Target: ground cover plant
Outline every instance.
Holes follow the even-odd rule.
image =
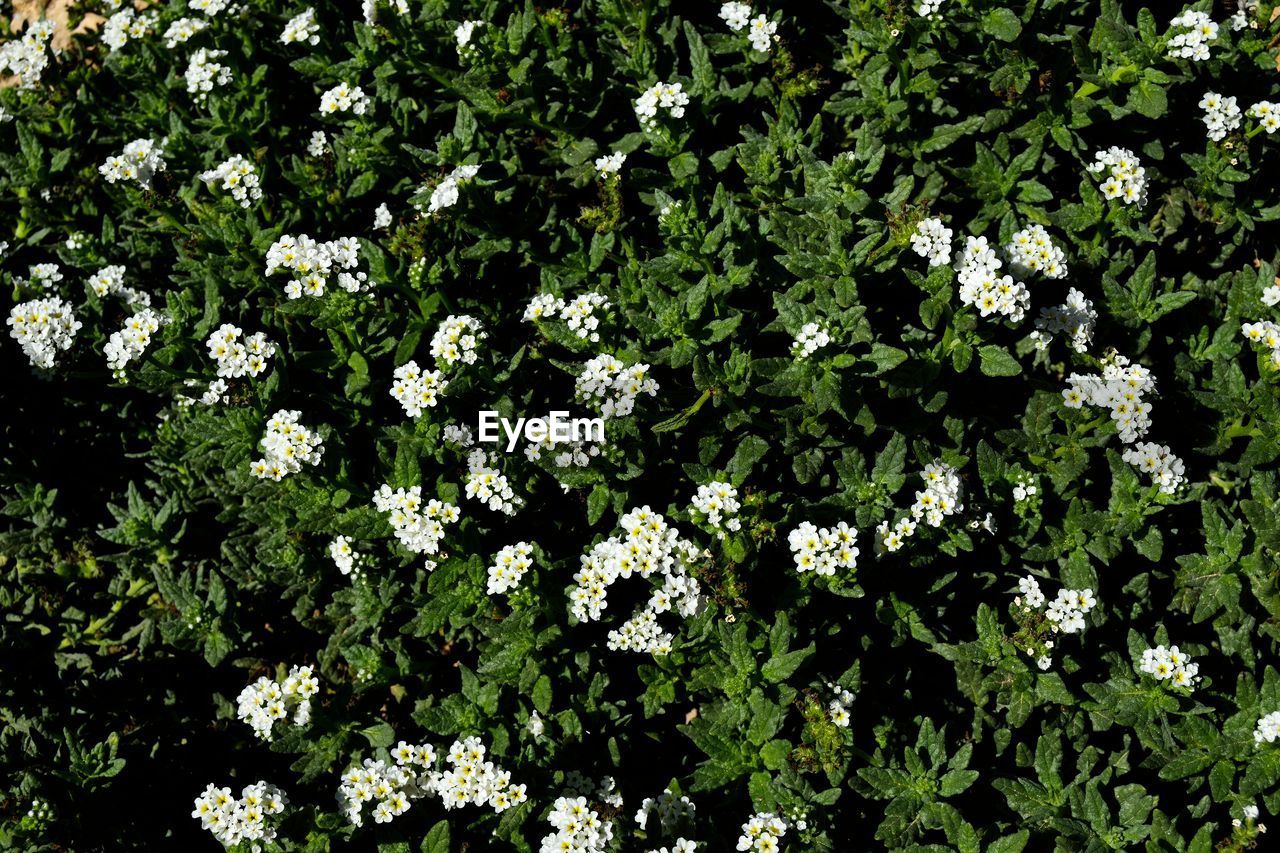
[[[765,4],[623,0],[568,2],[95,0],[0,19],[0,272],[5,302],[0,469],[0,845],[21,850],[166,849],[456,851],[1241,850],[1264,845],[1268,817],[1280,813],[1280,539],[1279,230],[1280,26],[1270,1],[1169,5],[1061,0],[838,0]],[[602,433],[550,428],[593,419]]]

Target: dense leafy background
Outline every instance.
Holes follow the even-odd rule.
[[[52,377],[34,376],[12,340],[3,347],[0,570],[1,842],[29,850],[213,845],[187,813],[205,783],[268,778],[295,803],[282,836],[312,850],[348,842],[332,800],[338,771],[396,738],[440,742],[479,733],[530,792],[531,803],[499,818],[470,809],[450,814],[451,849],[535,849],[566,771],[617,776],[626,800],[618,849],[642,849],[628,815],[673,780],[699,804],[698,840],[729,850],[752,810],[807,810],[810,830],[787,837],[788,849],[1211,850],[1245,802],[1280,811],[1280,748],[1254,748],[1256,718],[1280,707],[1276,513],[1280,410],[1274,371],[1240,337],[1239,324],[1271,316],[1259,297],[1275,276],[1277,143],[1264,135],[1207,143],[1196,104],[1209,88],[1249,104],[1278,92],[1270,2],[1250,13],[1259,26],[1223,36],[1207,63],[1168,61],[1162,45],[1171,15],[1113,2],[952,2],[931,22],[899,0],[776,3],[781,42],[766,56],[723,27],[716,3],[593,0],[563,5],[410,0],[411,14],[364,26],[353,2],[316,2],[320,46],[279,45],[290,6],[250,0],[174,51],[155,33],[111,54],[93,33],[77,37],[35,91],[0,90],[0,181],[6,282],[39,261],[61,262],[85,328]],[[457,496],[466,461],[439,440],[445,422],[473,423],[477,407],[538,414],[570,400],[573,368],[601,349],[652,364],[662,390],[610,433],[615,449],[572,479],[513,457],[503,463],[528,505],[511,521]],[[606,651],[606,624],[570,625],[565,592],[580,555],[629,507],[650,504],[710,549],[707,610],[681,627],[676,652],[661,660]],[[926,211],[996,244],[1030,221],[1045,224],[1069,256],[1068,280],[1032,283],[1033,313],[1079,287],[1100,311],[1092,357],[1031,347],[1028,321],[1012,329],[960,305],[949,268],[932,271],[906,248],[906,232]],[[1064,373],[1092,370],[1107,347],[1149,366],[1158,380],[1152,436],[1186,459],[1189,483],[1175,496],[1160,495],[1122,461],[1111,425],[1060,403]],[[280,233],[363,237],[375,290],[292,302],[261,272],[266,249]],[[447,313],[472,313],[490,332],[479,363],[416,425],[387,394],[394,366],[416,356]],[[1092,587],[1101,601],[1084,636],[1065,638],[1048,673],[1012,648],[1011,589],[1029,571],[1056,586]],[[235,717],[232,699],[253,676],[314,661],[324,681],[314,725],[265,747]],[[126,384],[113,381],[100,351],[125,309],[81,292],[84,277],[114,262],[174,320]],[[282,347],[268,381],[237,385],[227,407],[176,409],[183,379],[213,375],[202,340],[223,321],[265,332]],[[397,549],[369,497],[383,481],[456,498],[464,513],[434,574]],[[911,503],[920,467],[938,457],[961,470],[967,512],[889,556],[872,555],[874,525]],[[294,407],[325,436],[324,464],[275,484],[247,473],[267,416]],[[803,520],[857,525],[863,552],[856,576],[820,584],[794,573],[784,534]],[[519,319],[538,291],[606,293],[615,306],[600,348]],[[721,546],[681,515],[695,488],[718,474],[744,490],[746,536]],[[1134,149],[1148,169],[1150,200],[1141,210],[1103,201],[1083,166],[1110,144]],[[133,138],[167,136],[168,168],[152,191],[102,181],[96,166]],[[1172,640],[1198,657],[1205,682],[1188,697],[1139,679],[1133,660],[1146,646]],[[523,538],[540,544],[539,566],[511,601],[484,594],[484,565],[500,547]],[[263,179],[265,201],[244,212],[196,178],[233,153],[251,157]],[[657,79],[681,81],[692,98],[686,117],[641,134],[631,102]],[[408,199],[461,162],[482,164],[479,178],[442,217],[417,221]],[[225,49],[236,79],[198,107],[181,77],[194,46]],[[365,826],[351,843],[418,846],[445,813],[428,800],[388,827]],[[376,558],[365,582],[340,577],[324,551],[335,533],[356,536]],[[346,80],[375,98],[369,116],[321,119],[318,93]],[[833,328],[834,345],[793,366],[791,336],[816,316]],[[602,194],[591,161],[625,150],[619,210]],[[827,679],[856,692],[849,730],[824,721]],[[476,59],[459,61],[451,32],[461,19],[487,20]],[[1040,478],[1039,509],[1014,512],[1013,471]],[[371,231],[373,209],[385,201],[398,218],[391,233]],[[34,797],[55,809],[47,826],[22,820]],[[309,134],[324,128],[333,153],[308,157]],[[548,720],[544,739],[523,732],[533,709]],[[675,199],[682,212],[660,227],[656,212]],[[160,33],[182,4],[159,3]],[[990,511],[997,534],[969,530]],[[631,610],[619,587],[610,619]]]

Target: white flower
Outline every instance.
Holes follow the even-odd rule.
[[[319,691],[319,682],[310,666],[293,666],[285,680],[277,681],[263,676],[243,689],[237,698],[237,717],[252,728],[256,736],[267,741],[272,739],[276,722],[291,722],[295,725],[306,725],[310,720],[310,699]]]
[[[158,143],[149,139],[137,139],[126,145],[121,155],[112,155],[99,167],[99,171],[110,184],[125,180],[135,180],[145,189],[150,189],[155,174],[165,171],[166,163],[163,158],[163,148],[168,139],[163,139]]]
[[[139,13],[129,5],[109,17],[102,27],[102,42],[115,52],[125,46],[130,39],[139,39],[147,35],[155,25],[157,17],[154,12]]]
[[[1047,231],[1040,224],[1033,224],[1013,234],[1011,241],[1005,248],[1012,270],[1020,275],[1030,272],[1038,272],[1050,279],[1066,278],[1067,268],[1063,251],[1053,244]]]
[[[175,20],[169,26],[164,34],[167,48],[172,49],[179,44],[184,43],[209,26],[204,20],[183,17]]]
[[[747,4],[739,2],[727,2],[722,5],[718,16],[727,23],[730,29],[736,32],[748,27],[752,8]]]
[[[491,510],[513,515],[523,503],[523,499],[515,495],[507,477],[494,466],[494,457],[478,447],[468,454],[468,477],[465,488],[466,495],[483,503]]]
[[[946,0],[921,0],[916,7],[916,11],[918,15],[927,19],[932,19],[939,11]]]
[[[11,309],[7,322],[10,327],[10,334],[18,343],[33,366],[45,370],[53,369],[58,354],[71,348],[76,333],[83,325],[75,318],[70,304],[56,296],[49,298],[40,298],[17,304]]]
[[[777,30],[777,23],[769,21],[763,13],[750,22],[748,33],[748,38],[753,48],[759,52],[769,52],[772,46],[772,42]]]
[[[488,567],[487,591],[489,595],[509,592],[517,588],[524,576],[532,566],[532,545],[522,541],[510,546],[505,546],[493,557],[493,564]]]
[[[1151,675],[1159,682],[1167,681],[1174,686],[1192,689],[1199,680],[1197,664],[1193,663],[1189,655],[1180,651],[1179,647],[1175,645],[1167,648],[1162,644],[1144,651],[1138,666],[1139,671]]]
[[[575,384],[575,397],[578,401],[595,404],[604,418],[621,417],[631,414],[637,398],[642,394],[655,397],[659,384],[648,375],[649,365],[641,363],[628,367],[611,355],[602,354],[586,362]]]
[[[259,444],[265,455],[251,464],[251,472],[254,477],[279,481],[285,476],[301,471],[304,464],[319,465],[324,450],[321,438],[315,433],[298,423],[300,412],[293,410],[278,410],[268,422],[266,434]]]
[[[1148,475],[1159,488],[1160,492],[1167,494],[1175,493],[1184,480],[1184,465],[1181,459],[1172,454],[1169,447],[1151,442],[1139,442],[1125,449],[1122,455],[1124,461]]]
[[[807,358],[819,349],[828,345],[832,341],[828,331],[817,322],[811,322],[804,325],[796,335],[791,347],[792,355],[799,359]]]
[[[430,354],[447,368],[459,363],[472,364],[476,363],[478,352],[478,342],[487,338],[487,333],[483,331],[479,321],[468,315],[450,315],[442,322],[433,335],[431,342]]]
[[[282,43],[287,44],[305,42],[313,46],[319,44],[319,26],[315,20],[315,8],[308,7],[301,13],[289,20],[282,33],[280,39]]]
[[[444,534],[444,525],[456,523],[460,516],[456,506],[433,499],[423,504],[421,486],[415,486],[407,490],[401,489],[392,490],[389,485],[383,484],[373,496],[374,505],[381,512],[388,514],[388,519],[398,540],[410,551],[420,554],[435,555],[439,550],[439,544]]]
[[[374,230],[383,230],[389,227],[392,223],[393,219],[386,203],[382,203],[375,211],[373,226]]]
[[[320,102],[320,112],[325,115],[331,115],[335,113],[351,111],[354,115],[364,115],[369,108],[371,102],[369,98],[360,87],[343,82],[323,93]]]
[[[1073,287],[1068,290],[1067,299],[1062,305],[1042,308],[1040,316],[1035,322],[1035,329],[1030,336],[1038,349],[1046,350],[1054,336],[1065,333],[1069,340],[1070,345],[1076,352],[1086,352],[1091,341],[1097,319],[1097,313],[1094,309],[1092,301],[1087,299],[1080,291]]]
[[[267,370],[267,363],[276,353],[276,346],[268,341],[264,333],[259,332],[242,339],[243,330],[231,324],[223,324],[205,340],[210,357],[215,360],[218,377],[225,379],[247,376],[256,377]]]
[[[1186,10],[1171,20],[1169,32],[1173,33],[1168,42],[1168,57],[1202,61],[1209,59],[1210,55],[1209,45],[1218,39],[1219,25],[1211,20],[1208,14],[1200,11]]]
[[[741,528],[741,522],[737,515],[741,507],[737,490],[729,483],[721,481],[714,481],[707,485],[700,485],[692,500],[689,512],[697,523],[709,526],[721,540],[726,538],[728,532],[738,532]]]
[[[1280,129],[1280,105],[1269,101],[1259,101],[1251,106],[1248,111],[1248,116],[1259,120],[1259,124],[1269,136]]]
[[[139,358],[151,342],[153,336],[165,320],[150,308],[144,308],[126,320],[122,329],[112,333],[104,349],[108,365],[117,377],[122,379],[126,376],[124,369],[129,362]]]
[[[595,167],[599,174],[603,177],[619,174],[627,156],[624,152],[617,151],[612,154],[603,156],[595,160]]]
[[[1241,121],[1241,111],[1234,96],[1225,97],[1214,92],[1207,92],[1198,104],[1206,112],[1202,119],[1208,131],[1208,138],[1212,141],[1221,141],[1229,133],[1239,128]]]
[[[653,129],[657,123],[657,116],[659,109],[666,109],[671,118],[682,118],[689,101],[689,95],[682,90],[682,84],[658,82],[645,91],[635,102],[634,109],[643,129]]]
[[[968,236],[957,269],[957,279],[960,283],[959,294],[963,304],[976,307],[983,318],[996,313],[1015,323],[1021,322],[1030,303],[1030,293],[1023,283],[1015,281],[1010,275],[1000,275],[1001,262],[984,237]]]
[[[1155,389],[1155,379],[1147,369],[1139,365],[1131,365],[1127,358],[1114,353],[1103,361],[1103,375],[1070,374],[1067,378],[1068,388],[1063,393],[1064,403],[1071,408],[1080,408],[1084,402],[1108,409],[1122,442],[1130,445],[1144,436],[1151,425],[1151,403],[1145,401],[1144,396]]]
[[[232,74],[230,68],[215,61],[227,55],[227,51],[198,48],[192,56],[184,75],[188,93],[192,94],[197,102],[204,102],[211,91],[216,87],[223,87],[232,80]]]
[[[477,48],[472,42],[476,29],[483,26],[485,22],[477,20],[467,20],[459,24],[455,29],[454,33],[457,51],[460,56],[464,56],[475,53]]]
[[[343,535],[337,535],[328,547],[328,552],[335,565],[343,575],[360,575],[358,565],[362,559],[362,555],[352,548],[350,539]]]
[[[38,85],[49,61],[47,46],[55,31],[55,25],[51,20],[43,19],[29,23],[21,37],[8,41],[0,46],[0,74],[10,73],[17,77],[22,88],[33,88]]]
[[[262,193],[254,165],[240,155],[234,155],[214,169],[201,173],[200,178],[211,187],[220,182],[222,189],[230,190],[233,198],[244,208],[250,207],[253,201],[261,199]]]
[[[910,239],[911,246],[917,255],[928,258],[930,266],[941,266],[949,263],[951,259],[951,242],[953,231],[944,225],[941,219],[932,217],[920,221]]]
[[[447,388],[449,383],[441,371],[422,371],[417,362],[412,360],[394,370],[394,381],[389,392],[403,407],[407,416],[413,418],[420,417],[425,408],[435,408],[439,397]]]
[[[1259,718],[1254,734],[1256,744],[1275,742],[1280,736],[1280,709],[1264,715]]]
[[[313,157],[321,157],[328,149],[328,143],[327,134],[323,131],[312,131],[307,148],[308,154]]]
[[[1146,186],[1145,171],[1136,155],[1128,149],[1112,146],[1108,149],[1095,151],[1095,161],[1086,167],[1088,171],[1096,175],[1107,174],[1101,185],[1101,191],[1108,200],[1119,198],[1127,205],[1134,204],[1143,205],[1146,201]]]
[[[281,790],[263,781],[243,787],[239,800],[233,796],[230,787],[219,788],[211,783],[195,801],[191,816],[201,821],[202,827],[210,832],[223,846],[232,847],[246,842],[256,850],[275,840],[277,833],[276,824],[288,801]]]
[[[811,571],[820,576],[833,576],[837,569],[855,570],[860,551],[856,545],[857,531],[842,521],[832,528],[819,528],[809,521],[804,521],[788,534],[788,542],[797,572],[804,573]]]
[[[742,833],[737,842],[736,850],[754,853],[779,853],[780,849],[779,842],[789,829],[787,823],[773,813],[754,813],[742,827]]]

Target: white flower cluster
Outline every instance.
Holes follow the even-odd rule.
[[[1055,335],[1064,334],[1068,337],[1070,346],[1077,352],[1086,352],[1093,335],[1098,315],[1091,300],[1087,299],[1081,291],[1071,287],[1063,304],[1051,307],[1042,307],[1040,316],[1035,321],[1035,330],[1029,335],[1039,350],[1046,350]]]
[[[691,840],[682,838],[678,838],[674,844],[669,848],[665,846],[647,851],[647,853],[696,853],[697,847],[697,843]]]
[[[426,408],[432,408],[436,406],[439,395],[443,394],[449,383],[440,370],[424,371],[412,360],[395,369],[390,394],[400,403],[408,417],[418,418]]]
[[[349,768],[342,777],[337,796],[342,810],[350,823],[358,827],[363,825],[363,808],[366,803],[371,804],[375,823],[387,823],[409,809],[411,800],[425,796],[434,790],[434,772],[432,768],[436,760],[435,749],[428,744],[414,745],[401,741],[392,752],[396,764],[390,765],[381,760],[365,759],[361,766]]]
[[[1255,729],[1254,736],[1256,744],[1267,743],[1274,743],[1280,736],[1280,710],[1271,712],[1259,718]]]
[[[910,237],[911,247],[917,255],[928,258],[930,266],[941,266],[949,263],[951,259],[951,241],[953,234],[952,229],[944,225],[941,219],[933,216],[922,220],[917,224],[915,232]]]
[[[724,20],[730,29],[736,32],[740,31],[748,26],[752,10],[749,4],[738,2],[726,2],[720,8],[719,17]]]
[[[266,370],[268,360],[276,354],[276,346],[261,332],[242,338],[243,330],[232,324],[223,324],[205,341],[210,357],[216,362],[218,378],[256,377]]]
[[[1154,648],[1149,648],[1144,651],[1138,669],[1142,672],[1152,675],[1157,681],[1169,680],[1172,685],[1192,689],[1199,680],[1199,665],[1193,662],[1190,656],[1180,651],[1177,645],[1168,646],[1159,645]]]
[[[203,103],[215,87],[220,88],[228,84],[232,79],[231,68],[216,61],[227,55],[227,51],[199,48],[193,54],[184,75],[188,93],[193,95],[197,102]]]
[[[526,458],[533,463],[541,459],[544,452],[552,453],[552,464],[557,468],[566,468],[573,467],[584,468],[589,467],[592,459],[601,455],[602,442],[570,439],[566,441],[556,439],[551,430],[547,430],[535,441],[526,442],[523,452]]]
[[[742,827],[742,833],[737,842],[736,850],[754,853],[777,853],[781,850],[780,843],[788,828],[785,821],[773,813],[754,813]]]
[[[1018,476],[1013,485],[1012,493],[1015,503],[1021,503],[1028,500],[1034,499],[1038,493],[1038,489],[1034,477],[1024,474]]]
[[[1269,136],[1280,129],[1280,105],[1269,101],[1259,101],[1251,106],[1248,111],[1248,116],[1259,120],[1260,125]]]
[[[1105,198],[1109,200],[1120,198],[1127,204],[1143,205],[1146,201],[1146,184],[1145,171],[1136,155],[1129,149],[1112,146],[1108,149],[1095,151],[1095,161],[1085,167],[1091,174],[1100,175],[1105,172],[1107,176],[1103,181],[1100,187]]]
[[[439,544],[444,535],[444,525],[456,523],[460,516],[458,507],[432,498],[423,506],[421,486],[414,486],[407,490],[401,489],[392,490],[389,485],[383,484],[373,496],[374,505],[380,512],[389,513],[389,521],[398,540],[409,550],[415,553],[433,555],[439,551]],[[428,561],[428,568],[434,568],[434,562]]]
[[[10,327],[10,333],[34,367],[47,370],[52,369],[58,353],[70,349],[77,331],[83,326],[74,316],[71,305],[58,296],[48,298],[40,298],[17,304],[11,309],[7,322]]]
[[[811,322],[804,325],[796,335],[791,347],[791,354],[798,359],[803,359],[807,358],[819,349],[828,345],[832,341],[829,332],[817,322]]]
[[[635,820],[640,830],[647,830],[650,815],[656,811],[662,833],[670,833],[684,821],[693,821],[697,807],[689,797],[676,794],[669,788],[656,798],[645,797],[635,815]]]
[[[204,20],[182,17],[171,23],[164,34],[167,49],[174,49],[178,44],[185,43],[208,26]]]
[[[454,30],[456,49],[459,56],[469,56],[475,53],[477,49],[473,41],[476,29],[484,26],[486,22],[478,20],[467,20],[460,23]]]
[[[777,27],[776,22],[771,22],[762,14],[751,20],[752,9],[748,4],[737,2],[729,2],[722,5],[719,15],[733,32],[739,32],[746,28],[750,43],[755,50],[762,52],[769,52]]]
[[[149,139],[137,139],[127,144],[121,154],[109,157],[99,168],[99,172],[110,184],[123,180],[135,180],[145,189],[150,189],[153,178],[157,173],[165,171],[166,163],[163,158],[163,149],[166,139],[158,143]]]
[[[513,545],[503,547],[494,557],[493,565],[488,567],[487,591],[489,595],[509,592],[519,586],[524,576],[532,566],[532,547],[529,543],[521,541]]]
[[[151,342],[153,336],[165,320],[148,306],[139,311],[127,319],[122,329],[112,333],[104,348],[104,352],[109,366],[117,378],[124,379],[126,365],[142,355]]]
[[[596,404],[604,419],[627,416],[634,410],[635,400],[641,394],[655,396],[659,387],[656,381],[648,376],[649,365],[641,363],[627,367],[612,355],[602,354],[586,362],[575,383],[575,397],[578,401]]]
[[[345,237],[322,243],[317,242],[305,234],[295,237],[286,233],[273,243],[267,252],[265,274],[269,276],[281,268],[298,274],[285,286],[285,294],[290,299],[297,299],[304,295],[318,297],[324,296],[330,275],[335,267],[340,268],[337,279],[340,288],[351,293],[358,293],[372,286],[365,272],[349,272],[359,264],[359,241],[353,237]]]
[[[963,304],[977,307],[982,317],[997,313],[1016,323],[1021,322],[1030,303],[1030,293],[1023,283],[1015,281],[1011,275],[999,275],[1002,263],[984,237],[968,236],[957,269],[957,277],[960,284],[959,294]]]
[[[602,853],[613,837],[612,821],[601,820],[599,813],[590,807],[585,797],[562,797],[557,798],[547,819],[556,832],[545,836],[541,842],[540,853]]]
[[[311,698],[319,691],[319,682],[310,666],[293,666],[285,679],[281,682],[264,676],[244,688],[237,697],[237,715],[240,720],[248,724],[259,738],[268,741],[272,739],[274,726],[279,721],[288,719],[296,726],[307,725],[311,716]]]
[[[364,115],[370,105],[370,99],[359,86],[352,86],[344,82],[322,93],[319,112],[326,115],[350,111],[356,115]]]
[[[229,848],[248,841],[255,849],[259,849],[259,844],[273,841],[277,834],[272,817],[281,814],[288,802],[282,791],[264,780],[242,788],[240,799],[234,798],[230,787],[217,788],[211,783],[194,802],[192,817],[200,820],[203,828],[213,834],[214,838]]]
[[[21,37],[0,45],[0,74],[10,73],[16,76],[22,88],[32,88],[38,85],[49,61],[47,46],[55,31],[55,25],[51,20],[43,19],[29,24]]]
[[[328,149],[328,138],[326,133],[320,129],[312,132],[308,142],[307,149],[308,154],[313,157],[321,157]]]
[[[946,0],[921,0],[916,7],[917,14],[927,19],[932,19],[939,11]]]
[[[328,547],[328,553],[335,565],[343,575],[353,575],[358,577],[361,573],[359,567],[363,556],[352,547],[350,538],[343,535],[337,535]]]
[[[301,471],[303,464],[318,465],[323,455],[322,439],[317,434],[298,423],[300,411],[283,409],[276,412],[267,423],[267,430],[260,443],[264,456],[251,464],[251,472],[256,478],[280,481],[284,476]]]
[[[123,48],[130,39],[141,39],[149,33],[156,23],[157,15],[153,12],[138,13],[132,6],[127,6],[111,16],[102,26],[102,42],[113,51]]]
[[[915,493],[915,502],[910,510],[913,518],[919,521],[922,517],[929,526],[937,527],[942,524],[943,518],[963,509],[963,505],[959,502],[961,487],[960,479],[955,469],[940,460],[936,460],[926,466],[920,475],[924,482],[925,489]]]
[[[1199,103],[1199,107],[1206,112],[1202,119],[1208,131],[1208,138],[1212,141],[1221,141],[1229,133],[1239,128],[1241,121],[1241,111],[1234,96],[1225,97],[1215,92],[1207,92]]]
[[[1272,366],[1280,370],[1280,325],[1268,320],[1264,320],[1253,323],[1246,323],[1242,325],[1242,333],[1252,343],[1260,343],[1264,345],[1270,350]],[[1280,300],[1280,286],[1273,285],[1264,293],[1263,302],[1269,305],[1273,305]]]
[[[1122,455],[1124,461],[1151,477],[1162,493],[1174,494],[1185,479],[1185,470],[1183,461],[1171,452],[1170,447],[1152,442],[1138,442],[1125,449]]]
[[[851,716],[848,710],[855,698],[853,693],[833,682],[828,682],[825,687],[833,695],[828,704],[828,716],[831,722],[840,728],[848,728],[851,722]]]
[[[288,21],[280,37],[281,42],[285,44],[298,43],[308,43],[313,46],[319,44],[319,26],[315,20],[315,8],[307,7],[304,11]]]
[[[212,18],[217,16],[231,5],[232,0],[188,0],[188,8],[196,11],[200,11],[208,17]]]
[[[479,501],[493,511],[500,511],[507,515],[514,515],[519,507],[523,505],[523,499],[515,495],[507,477],[494,467],[495,457],[479,448],[472,450],[468,456],[468,476],[465,488],[466,495]]]
[[[373,226],[374,230],[385,230],[390,226],[393,220],[392,216],[386,203],[381,203],[375,211]]]
[[[87,283],[96,295],[101,298],[114,294],[119,294],[129,305],[144,306],[150,305],[150,295],[124,285],[124,277],[127,269],[122,265],[110,265],[101,268],[87,279]]]
[[[1068,634],[1079,633],[1087,627],[1084,618],[1097,604],[1092,589],[1086,588],[1078,590],[1064,588],[1059,590],[1056,597],[1045,609],[1045,616],[1053,625],[1053,631]],[[1029,575],[1019,581],[1020,594],[1014,601],[1019,604],[1026,610],[1038,610],[1046,605],[1047,600],[1035,578]]]
[[[635,113],[643,129],[656,128],[659,109],[666,109],[671,118],[682,118],[689,101],[689,95],[682,90],[682,84],[658,82],[645,91],[634,103]]]
[[[480,165],[462,165],[456,167],[433,188],[425,213],[434,214],[440,210],[454,206],[460,198],[460,187],[474,178],[478,173]],[[414,207],[420,214],[424,212],[420,203],[415,203]],[[426,186],[419,189],[418,194],[426,191]]]
[[[737,515],[741,508],[737,489],[727,482],[714,481],[706,485],[699,485],[691,503],[690,512],[696,523],[710,526],[720,539],[725,539],[728,532],[737,532],[741,530],[741,522]]]
[[[580,295],[571,300],[565,300],[550,294],[540,294],[534,297],[524,311],[523,321],[532,322],[556,316],[565,321],[569,329],[579,338],[593,342],[599,342],[599,319],[596,314],[597,309],[607,312],[612,305],[605,295],[594,292],[589,292]]]
[[[1106,408],[1117,428],[1122,442],[1128,445],[1142,438],[1150,427],[1152,405],[1144,400],[1144,396],[1155,389],[1155,379],[1148,370],[1140,365],[1130,364],[1128,359],[1116,353],[1103,360],[1103,372],[1102,376],[1071,374],[1067,379],[1069,387],[1062,392],[1064,403],[1068,408],[1080,408],[1085,403]]]
[[[1210,18],[1208,14],[1200,11],[1187,10],[1170,20],[1170,31],[1179,30],[1168,41],[1168,57],[1173,58],[1181,58],[1196,61],[1203,61],[1210,58],[1209,44],[1218,39],[1219,25]]]
[[[647,605],[619,630],[609,633],[609,647],[616,650],[633,650],[662,655],[670,652],[673,635],[660,632],[656,619],[659,614],[673,610],[685,618],[694,615],[699,608],[700,588],[688,570],[700,553],[696,546],[681,537],[676,529],[668,525],[663,516],[644,506],[627,512],[618,522],[624,533],[600,542],[582,556],[580,569],[574,576],[576,587],[570,592],[571,612],[576,619],[586,622],[600,619],[607,604],[607,589],[620,578],[629,578],[634,572],[647,579],[656,573],[662,575],[662,586],[654,590]]]
[[[233,198],[244,208],[250,207],[252,202],[262,199],[262,192],[254,165],[241,155],[234,155],[214,169],[203,172],[199,177],[211,187],[220,181],[222,189],[230,190]]]
[[[443,361],[446,367],[451,367],[459,362],[466,364],[475,364],[478,352],[478,341],[483,340],[489,336],[483,330],[479,321],[468,315],[450,315],[442,322],[433,335],[431,342],[430,353],[438,362]]]
[[[833,576],[837,569],[856,569],[860,550],[856,547],[857,531],[842,521],[832,528],[819,528],[809,521],[804,521],[788,534],[788,543],[798,572],[804,573],[810,571],[820,576]]]
[[[474,443],[474,436],[470,427],[465,424],[448,424],[444,427],[443,434],[443,438],[446,443],[462,448],[466,448],[471,447]]]
[[[1032,224],[1012,235],[1011,241],[1005,248],[1006,255],[1009,259],[1012,271],[1022,276],[1030,272],[1039,272],[1049,279],[1061,279],[1067,276],[1068,270],[1065,261],[1065,253],[1053,243],[1047,231],[1039,224]]]
[[[598,173],[602,178],[607,179],[612,176],[619,175],[627,156],[624,152],[616,151],[610,155],[605,155],[595,160],[594,165]]]
[[[498,814],[527,801],[526,785],[512,785],[510,773],[485,758],[487,749],[479,738],[471,737],[453,743],[445,757],[447,769],[435,771],[436,751],[428,744],[415,745],[402,741],[391,751],[396,764],[390,765],[380,760],[366,759],[361,766],[351,768],[343,774],[338,793],[338,800],[349,821],[356,826],[362,826],[364,805],[371,802],[375,823],[387,823],[409,809],[411,801],[432,794],[439,796],[447,810],[469,805],[487,806]]]

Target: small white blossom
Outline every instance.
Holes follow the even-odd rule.
[[[304,464],[319,465],[324,450],[321,438],[317,434],[298,423],[300,412],[293,410],[278,410],[268,422],[266,433],[260,443],[264,456],[251,464],[251,473],[255,478],[279,481],[285,476],[301,471]]]

